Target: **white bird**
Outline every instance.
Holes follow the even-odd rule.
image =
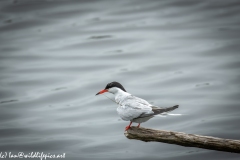
[[[127,92],[121,84],[117,82],[111,82],[102,90],[95,95],[98,95],[107,92],[114,94],[115,98],[115,102],[119,105],[117,109],[118,114],[121,118],[122,119],[126,121],[130,121],[130,124],[124,129],[127,130],[131,127],[132,122],[138,123],[138,127],[141,125],[139,124],[147,121],[156,115],[174,110],[174,109],[178,108],[178,105],[172,106],[173,107],[162,108],[154,106],[149,103],[145,100],[134,96]]]

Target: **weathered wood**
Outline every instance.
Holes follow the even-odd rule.
[[[169,131],[161,130],[155,130],[146,128],[142,128],[142,127],[138,128],[134,126],[133,126],[128,130],[124,132],[125,136],[130,139],[135,139],[147,142],[151,141],[162,142],[166,143],[175,144],[188,147],[195,147],[214,150],[223,151],[229,152],[240,153],[240,140],[225,139],[207,136],[198,135],[192,134],[188,134],[180,132]]]

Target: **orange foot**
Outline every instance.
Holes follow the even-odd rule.
[[[131,123],[131,120],[129,125],[125,127],[125,131],[126,131],[130,128],[131,128],[132,121]]]
[[[125,132],[126,131],[131,128],[130,126],[126,126],[125,128]]]

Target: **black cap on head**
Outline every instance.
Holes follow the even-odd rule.
[[[111,82],[110,84],[109,82],[105,88],[106,89],[112,88],[113,87],[117,87],[126,92],[127,92],[121,84],[117,82]]]

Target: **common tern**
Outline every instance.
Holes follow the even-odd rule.
[[[132,95],[133,94],[128,93],[122,85],[118,82],[110,82],[112,83],[108,83],[106,87],[95,95],[98,95],[107,92],[114,94],[115,98],[115,101],[118,105],[117,111],[122,120],[129,121],[130,121],[130,125],[126,126],[125,131],[128,130],[131,126],[132,122],[138,123],[138,127],[140,127],[140,124],[147,121],[152,118],[156,115],[174,110],[174,109],[178,108],[178,105],[173,106],[171,107],[163,108],[155,106],[154,106],[145,100]]]

